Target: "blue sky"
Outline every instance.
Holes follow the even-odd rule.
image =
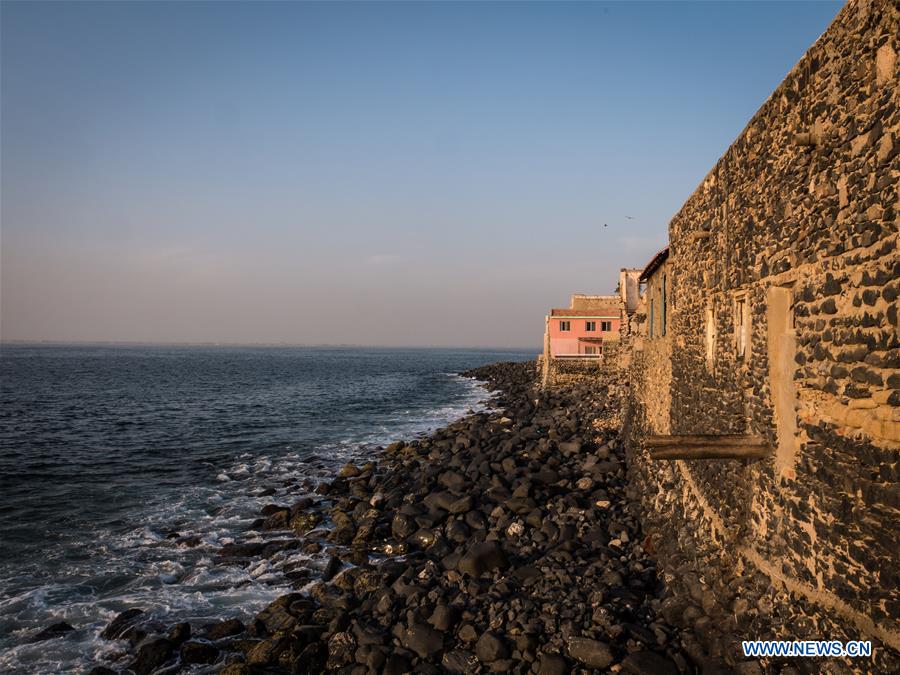
[[[546,309],[567,304],[568,293],[612,293],[619,267],[642,266],[666,240],[667,223],[745,124],[841,8],[836,2],[656,3],[2,3],[2,288],[2,339],[339,343],[539,347]]]

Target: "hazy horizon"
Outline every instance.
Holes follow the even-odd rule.
[[[3,342],[497,348],[539,349],[547,310],[567,305],[570,293],[612,294],[621,267],[642,267],[665,242],[670,219],[778,84],[835,16],[841,3],[37,3],[3,2],[2,13],[2,96],[0,126],[0,338]]]
[[[48,346],[75,347],[79,346],[166,347],[212,347],[235,348],[295,348],[328,349],[393,350],[407,349],[411,350],[478,351],[517,352],[534,350],[537,357],[542,346],[527,345],[511,346],[483,345],[462,346],[456,345],[398,344],[392,345],[336,343],[249,342],[185,342],[173,341],[163,342],[103,340],[34,340],[4,339],[0,341],[0,346]]]

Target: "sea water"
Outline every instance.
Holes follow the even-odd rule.
[[[99,639],[99,631],[122,610],[137,606],[166,624],[189,620],[195,627],[225,617],[246,619],[288,588],[286,578],[268,562],[248,566],[222,564],[214,555],[223,544],[264,535],[247,531],[264,504],[295,502],[303,493],[301,485],[328,479],[347,461],[367,461],[378,446],[423,434],[482,406],[488,394],[475,382],[456,375],[461,370],[502,360],[533,359],[534,352],[428,349],[3,345],[0,349],[0,673],[84,672],[97,663],[125,663],[124,644]],[[59,620],[71,624],[76,631],[42,642],[31,642],[38,631]]]

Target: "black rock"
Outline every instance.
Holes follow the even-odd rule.
[[[262,525],[262,529],[269,530],[279,530],[288,528],[290,519],[290,510],[285,507],[281,507],[280,509],[274,512],[265,519]]]
[[[267,544],[264,542],[255,542],[253,543],[235,543],[227,544],[220,548],[218,555],[224,558],[247,558],[257,556],[263,552]]]
[[[468,512],[472,507],[473,503],[473,499],[471,495],[467,495],[454,501],[448,505],[447,510],[452,514],[460,514]]]
[[[121,612],[100,634],[103,639],[122,639],[125,632],[135,624],[144,613],[141,609],[133,608]]]
[[[298,623],[297,618],[290,613],[289,608],[292,602],[303,597],[296,594],[282,596],[271,603],[256,616],[256,620],[262,623],[270,634],[288,630]]]
[[[286,507],[276,504],[267,504],[260,509],[260,513],[265,516],[271,516],[277,513],[290,510]]]
[[[66,622],[58,622],[46,627],[28,641],[32,643],[63,636],[75,630],[76,629]]]
[[[328,670],[336,670],[353,662],[356,649],[356,645],[355,640],[352,634],[348,632],[336,632],[328,641],[328,657],[327,666]]]
[[[466,478],[460,474],[454,471],[446,471],[439,476],[438,483],[449,490],[455,492],[459,492],[466,486],[468,482]]]
[[[592,667],[599,668],[606,668],[613,662],[614,658],[613,654],[608,644],[595,640],[579,637],[570,637],[568,641],[568,650],[571,657],[579,662]]]
[[[455,624],[458,619],[458,612],[455,607],[450,607],[441,603],[433,611],[428,621],[434,628],[442,632],[446,632]]]
[[[212,640],[216,640],[242,633],[245,629],[244,624],[239,619],[231,618],[215,624],[206,631],[207,637]]]
[[[565,658],[557,654],[552,654],[544,653],[540,655],[539,664],[538,675],[566,675],[569,671]]]
[[[477,578],[483,574],[498,569],[506,569],[510,564],[498,541],[487,541],[472,547],[459,559],[458,570],[462,573]]]
[[[487,527],[487,521],[483,513],[477,511],[470,511],[466,513],[465,520],[466,524],[473,529],[478,530],[485,530]]]
[[[322,522],[322,518],[318,513],[312,512],[305,512],[299,511],[295,513],[292,511],[293,514],[289,522],[290,528],[300,535],[305,534]]]
[[[453,650],[444,654],[440,665],[447,671],[451,673],[459,673],[464,674],[473,673],[477,671],[479,664],[474,654],[468,651],[462,650]]]
[[[511,575],[518,581],[524,585],[527,586],[531,585],[542,578],[543,574],[540,569],[534,566],[526,566],[516,569]]]
[[[325,669],[327,653],[324,642],[316,642],[306,646],[300,653],[294,661],[293,666],[293,672],[297,674],[321,674]],[[226,675],[224,671],[222,675]]]
[[[429,627],[422,624],[412,624],[406,631],[402,640],[403,645],[423,658],[427,658],[443,649],[443,638],[442,634]]]
[[[150,675],[172,658],[175,647],[173,643],[167,638],[157,638],[142,645],[138,652],[136,659],[128,668],[133,671],[137,675]]]
[[[215,662],[220,651],[214,646],[208,643],[193,641],[187,641],[181,646],[180,655],[182,663],[189,664],[211,664]]]
[[[642,642],[648,646],[652,646],[656,644],[656,635],[649,629],[645,627],[627,622],[622,624],[627,634],[628,634],[633,638]],[[645,652],[651,654],[654,652]]]
[[[336,556],[330,556],[322,577],[325,582],[332,580],[341,568],[342,564],[341,560]]]
[[[509,650],[504,640],[491,631],[486,632],[477,640],[475,653],[478,659],[483,663],[489,663],[506,658],[509,654]]]
[[[655,652],[649,651],[639,651],[629,655],[622,661],[622,668],[624,672],[634,675],[678,675],[679,671],[675,663],[667,658]]]
[[[180,644],[191,638],[191,625],[187,622],[182,622],[172,626],[167,637],[176,644]]]
[[[398,654],[392,654],[387,660],[383,671],[383,675],[406,675],[411,672],[411,667],[409,659],[402,655]]]
[[[404,540],[410,536],[416,529],[416,523],[410,518],[401,514],[396,514],[391,523],[391,530],[394,537],[398,540]]]
[[[458,634],[459,639],[465,642],[474,642],[478,639],[478,635],[474,627],[470,624],[465,624],[459,629]]]

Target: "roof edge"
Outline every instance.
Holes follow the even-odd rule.
[[[639,278],[639,282],[646,282],[649,278],[666,260],[669,256],[670,247],[667,244],[664,248],[657,252],[645,267]]]

